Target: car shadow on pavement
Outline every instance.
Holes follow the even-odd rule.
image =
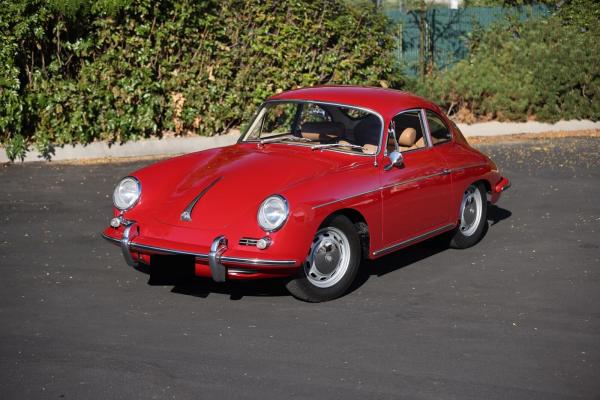
[[[286,279],[271,279],[240,281],[230,281],[222,283],[217,283],[207,278],[200,278],[195,276],[193,267],[176,269],[170,268],[147,268],[137,268],[149,274],[148,285],[159,286],[174,286],[170,292],[202,298],[206,298],[212,293],[229,295],[230,300],[239,300],[245,297],[262,297],[291,296],[285,288]],[[364,285],[372,275],[380,277],[415,263],[449,249],[450,234],[445,234],[408,247],[375,260],[364,260],[358,275],[348,293],[352,292]],[[487,216],[490,227],[508,218],[512,215],[510,211],[494,205],[489,205]]]
[[[159,267],[144,268],[144,272],[149,274],[148,284],[154,286],[173,286],[171,293],[182,294],[202,298],[206,298],[212,293],[224,294],[229,295],[230,300],[239,300],[246,296],[252,296],[256,297],[267,296],[288,296],[289,294],[285,288],[285,282],[280,279],[253,280],[247,281],[230,281],[222,283],[217,283],[208,278],[202,278],[195,276],[193,268],[166,268],[158,266]]]
[[[367,282],[370,277],[374,275],[379,277],[395,271],[450,249],[449,243],[453,232],[449,232],[389,254],[376,260],[365,260],[354,283],[348,292],[351,292],[357,289]],[[513,214],[510,211],[492,204],[488,204],[487,219],[489,224],[485,226],[483,237],[488,234],[488,228],[508,218]]]
[[[175,285],[171,291],[173,293],[188,295],[203,298],[207,298],[211,293],[215,293],[229,295],[230,300],[240,300],[244,297],[250,296],[253,297],[265,297],[286,296],[290,295],[285,288],[285,281],[278,279],[268,279],[248,281],[231,281],[223,283],[218,283],[206,278],[195,278]]]
[[[488,204],[487,214],[487,218],[490,223],[491,221],[492,226],[498,223],[503,220],[510,218],[512,216],[512,212],[506,209],[497,206],[493,204]]]

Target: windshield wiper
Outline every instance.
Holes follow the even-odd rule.
[[[319,144],[311,146],[311,149],[314,150],[321,149],[325,149],[333,147],[346,147],[354,149],[363,149],[363,147],[361,146],[348,143],[347,144],[339,143],[330,143],[326,144]]]
[[[260,140],[260,144],[271,143],[282,141],[304,142],[312,142],[312,140],[307,138],[301,137],[292,136],[288,136],[286,137],[278,137],[262,139]]]

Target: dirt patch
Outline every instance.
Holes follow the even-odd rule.
[[[600,129],[594,129],[590,130],[570,131],[557,131],[534,133],[529,133],[493,136],[470,136],[466,138],[470,144],[491,144],[513,142],[517,142],[566,138],[588,137],[600,138]]]

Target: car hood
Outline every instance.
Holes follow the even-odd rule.
[[[161,223],[198,229],[211,229],[224,228],[231,224],[246,221],[250,218],[255,221],[258,208],[263,200],[273,194],[285,194],[286,189],[305,181],[329,174],[339,169],[356,163],[356,157],[345,156],[340,159],[339,155],[331,152],[312,151],[304,147],[274,144],[261,146],[245,144],[232,146],[195,153],[157,164],[140,171],[136,174],[142,181],[144,205]],[[191,214],[191,221],[182,221],[181,214],[197,198]],[[161,185],[149,188],[150,193],[146,193],[146,186],[151,186],[157,178],[161,181]]]

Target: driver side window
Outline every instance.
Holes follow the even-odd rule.
[[[395,127],[395,137],[391,136],[388,139],[388,153],[396,149],[396,142],[398,146],[398,149],[402,152],[423,148],[427,145],[424,137],[420,110],[413,110],[404,112],[395,116],[393,120]]]

